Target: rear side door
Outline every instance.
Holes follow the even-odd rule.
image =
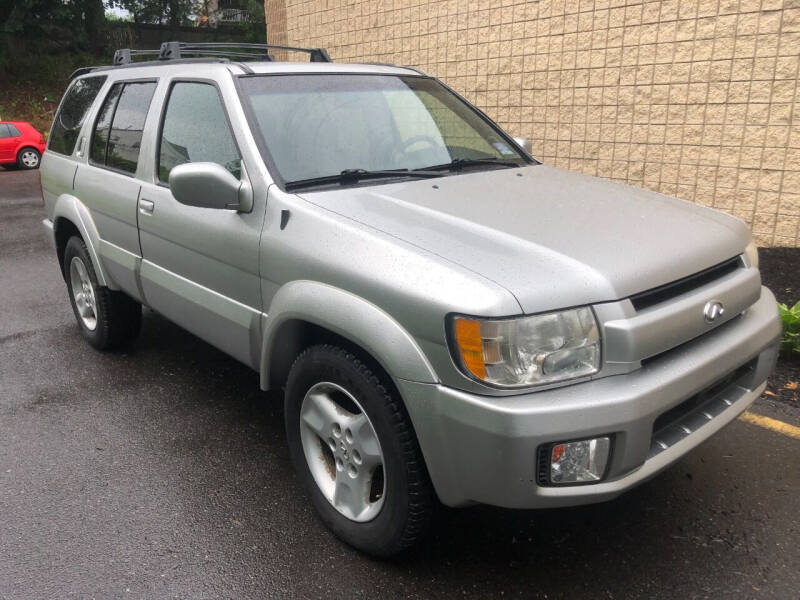
[[[259,240],[265,212],[266,194],[257,194],[251,213],[240,213],[233,210],[201,208],[183,205],[174,198],[169,187],[169,173],[175,166],[188,162],[212,162],[223,166],[238,178],[250,182],[240,148],[228,117],[229,112],[220,86],[227,83],[208,80],[174,80],[165,90],[155,146],[155,160],[152,183],[143,183],[139,204],[139,227],[143,261],[140,273],[141,286],[148,304],[171,320],[251,367],[257,368],[260,351],[260,316],[262,310],[259,271]],[[235,94],[230,81],[229,95]]]
[[[0,162],[9,162],[15,159],[13,152],[15,145],[15,140],[12,136],[8,125],[0,123]]]
[[[136,177],[145,122],[157,83],[151,80],[117,81],[110,86],[95,118],[88,143],[88,161],[79,166],[75,178],[75,194],[89,209],[100,238],[98,252],[108,275],[124,291],[138,300],[142,300],[136,280],[137,263],[141,257],[137,226],[137,204],[141,183]]]

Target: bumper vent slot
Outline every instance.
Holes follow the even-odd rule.
[[[650,459],[691,434],[723,412],[739,398],[746,389],[738,385],[754,370],[757,359],[748,362],[702,391],[662,414],[655,420],[648,459]]]
[[[537,457],[537,484],[540,486],[545,486],[549,485],[549,470],[550,466],[549,461],[551,452],[552,444],[544,444],[538,448]]]
[[[653,289],[631,296],[631,302],[637,312],[656,305],[691,291],[704,285],[708,284],[729,274],[744,266],[741,258],[737,256],[715,266],[687,277]]]

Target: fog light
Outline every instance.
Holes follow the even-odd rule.
[[[584,440],[560,443],[553,445],[550,452],[550,483],[555,484],[567,484],[597,482],[604,478],[610,450],[610,437],[600,437]]]

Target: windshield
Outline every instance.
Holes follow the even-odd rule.
[[[339,174],[347,170],[385,171],[405,169],[422,169],[458,160],[489,159],[486,164],[475,164],[475,168],[492,168],[491,160],[528,162],[495,127],[440,83],[430,78],[375,75],[303,75],[240,77],[241,89],[263,138],[266,153],[281,177],[286,183]]]

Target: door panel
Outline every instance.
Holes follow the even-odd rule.
[[[170,319],[248,365],[255,366],[251,337],[261,325],[257,322],[261,311],[261,301],[258,265],[258,247],[263,216],[185,206],[175,200],[168,188],[145,183],[141,199],[153,204],[151,213],[139,212],[139,223],[143,260],[140,274],[142,289],[148,304]]]
[[[141,186],[140,182],[128,176],[95,166],[81,164],[75,176],[75,194],[88,207],[101,241],[98,252],[108,275],[118,287],[135,298],[141,300],[135,277],[136,260],[141,256],[137,226],[137,200]]]

